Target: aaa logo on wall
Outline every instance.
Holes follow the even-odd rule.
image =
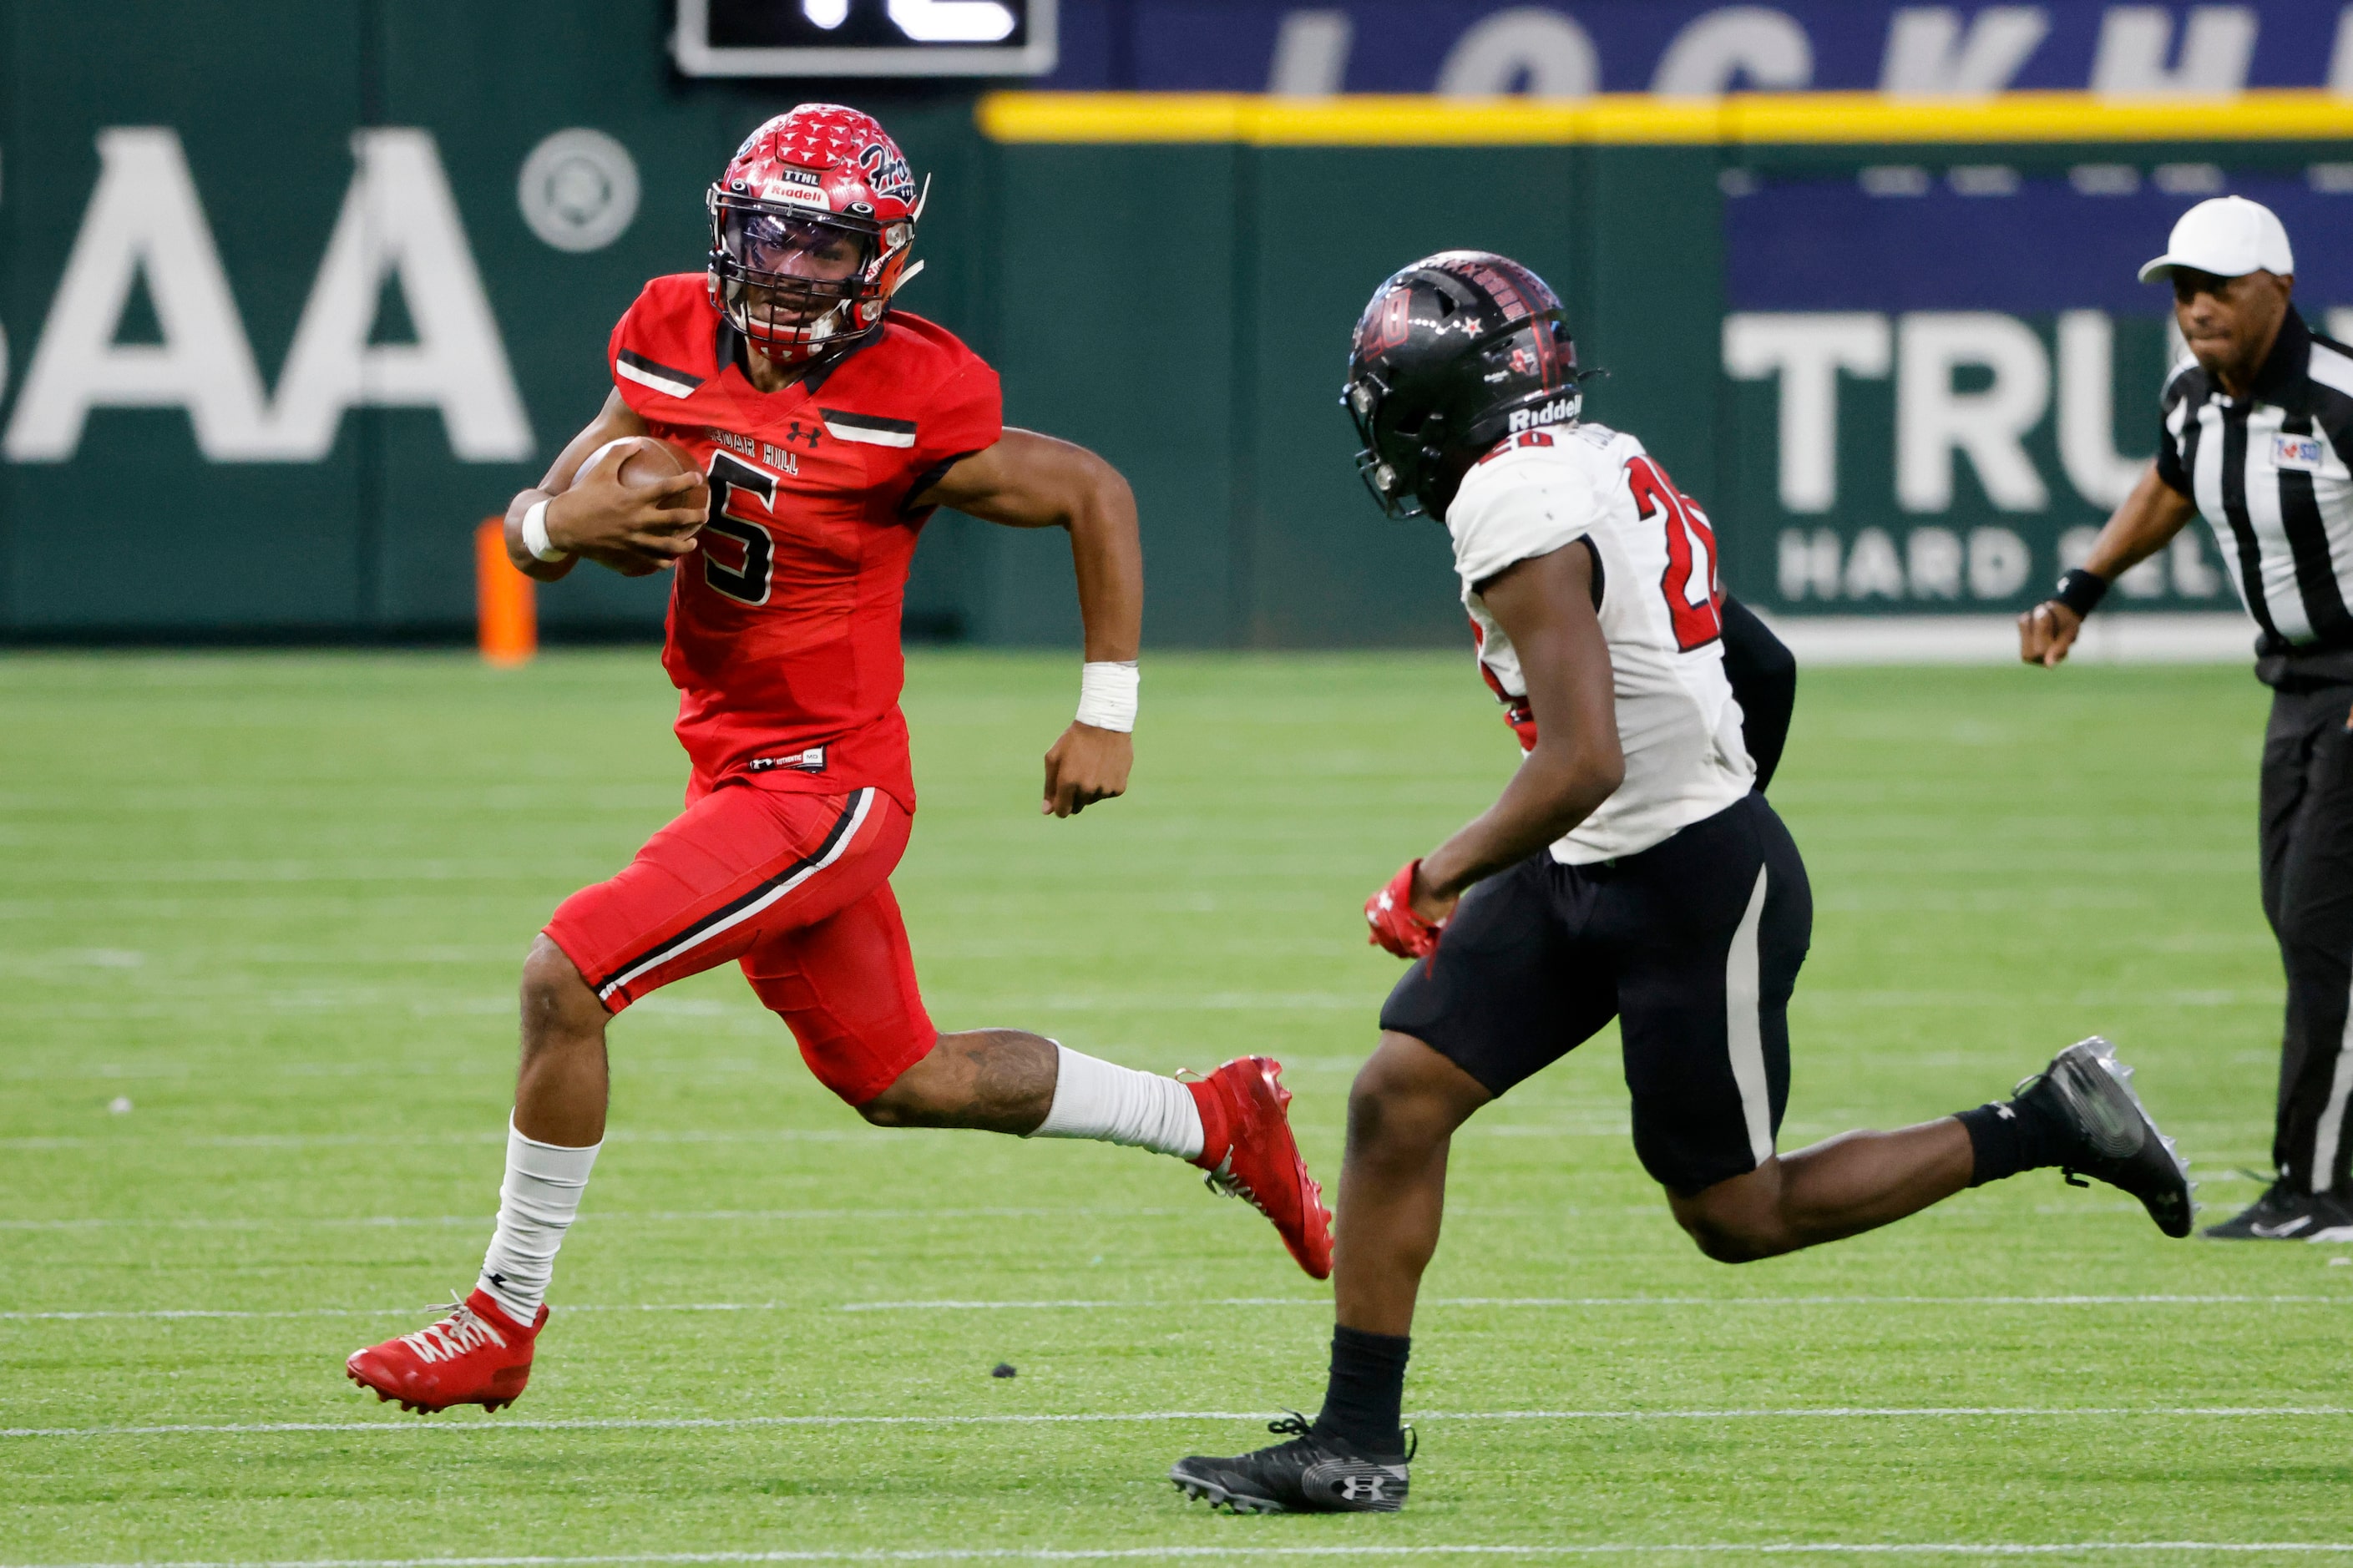
[[[166,127],[114,127],[98,133],[100,171],[0,439],[0,456],[22,463],[70,461],[94,408],[174,407],[186,410],[200,454],[213,462],[316,462],[332,450],[345,411],[357,406],[438,409],[451,455],[465,462],[524,459],[535,449],[532,426],[432,132],[418,127],[371,127],[352,137],[353,174],[274,388],[264,380],[177,132]],[[533,234],[556,249],[584,253],[613,243],[633,222],[640,195],[635,161],[617,140],[577,127],[546,137],[522,164],[517,203]],[[413,332],[408,342],[372,342],[385,290],[396,288]],[[155,315],[157,342],[120,342],[135,289],[142,286]]]

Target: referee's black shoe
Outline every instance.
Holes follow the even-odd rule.
[[[1360,1511],[1400,1511],[1407,1499],[1411,1446],[1402,1455],[1373,1456],[1335,1436],[1315,1435],[1308,1420],[1295,1413],[1269,1424],[1269,1431],[1291,1436],[1291,1440],[1236,1458],[1187,1457],[1172,1467],[1169,1479],[1186,1495],[1239,1513]]]
[[[2116,1060],[2113,1045],[2094,1036],[2063,1050],[2041,1074],[2021,1083],[2014,1093],[2018,1101],[2033,1103],[2066,1128],[2070,1143],[2058,1162],[2070,1183],[2083,1186],[2078,1174],[2105,1181],[2137,1198],[2167,1236],[2182,1238],[2190,1233],[2193,1205],[2187,1163],[2149,1117],[2130,1084],[2133,1069]]]
[[[2353,1240],[2353,1212],[2339,1195],[2299,1191],[2283,1180],[2274,1182],[2254,1203],[2229,1220],[2206,1228],[2201,1235],[2217,1240],[2334,1241]]]

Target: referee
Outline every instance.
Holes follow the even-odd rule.
[[[2273,1158],[2276,1178],[2253,1206],[2203,1234],[2224,1239],[2353,1239],[2353,1131],[2347,1125],[2353,1071],[2353,350],[2311,332],[2290,304],[2294,266],[2288,236],[2271,210],[2237,195],[2200,202],[2176,223],[2166,253],[2139,269],[2142,281],[2170,278],[2178,323],[2191,357],[2172,373],[2162,394],[2163,428],[2156,460],[2103,528],[2084,566],[2063,574],[2053,596],[2019,619],[2022,658],[2055,668],[2117,574],[2160,550],[2197,514],[2205,517],[2258,629],[2256,674],[2274,692],[2260,776],[2263,905],[2281,949],[2288,989]]]

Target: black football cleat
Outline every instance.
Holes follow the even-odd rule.
[[[2353,1240],[2353,1212],[2338,1195],[2298,1191],[2283,1180],[2274,1182],[2254,1203],[2229,1220],[2209,1226],[2201,1233],[2205,1237],[2221,1240],[2337,1241]]]
[[[1189,1457],[1172,1467],[1169,1479],[1187,1496],[1237,1513],[1399,1511],[1405,1504],[1409,1489],[1408,1468],[1417,1444],[1392,1458],[1368,1455],[1338,1438],[1316,1436],[1306,1418],[1295,1413],[1268,1425],[1270,1432],[1290,1436],[1292,1440],[1234,1458]]]
[[[2021,1083],[2013,1096],[2050,1112],[2071,1132],[2071,1145],[2058,1163],[2071,1184],[2086,1185],[2078,1176],[2096,1177],[2139,1199],[2161,1231],[2177,1239],[2190,1234],[2193,1206],[2187,1163],[2149,1117],[2130,1085],[2133,1069],[2116,1060],[2113,1045],[2094,1036],[2066,1048],[2040,1074]]]

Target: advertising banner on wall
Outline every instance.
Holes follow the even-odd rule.
[[[1883,615],[2016,610],[2040,597],[2062,568],[2080,563],[2101,522],[2140,477],[2157,449],[2160,385],[2181,353],[2166,287],[2136,281],[2139,265],[2162,252],[2174,218],[2198,199],[2226,189],[2266,204],[2283,218],[2297,254],[2295,300],[2316,331],[2353,336],[2353,262],[2340,238],[2353,230],[2353,165],[2321,164],[2293,172],[2117,163],[2031,175],[2006,166],[1878,166],[1832,178],[1726,178],[1726,307],[1722,342],[1733,479],[1752,546],[1741,580],[1761,603],[1786,615]],[[2238,603],[2215,541],[2198,525],[2119,582],[2121,605],[2176,611],[2234,611]]]
[[[1324,93],[1523,93],[1567,99],[1602,91],[1704,97],[1736,89],[1883,91],[1904,97],[1975,98],[2026,89],[2088,90],[2106,96],[2220,98],[2249,87],[2353,89],[2353,26],[2340,0],[2266,0],[2224,5],[2105,4],[2103,0],[1961,7],[1860,0],[1786,0],[1772,5],[1685,0],[1577,0],[1546,5],[1495,0],[1324,0],[1305,5],[1266,5],[1260,0],[1062,0],[1060,65],[1035,85],[1052,89]]]

